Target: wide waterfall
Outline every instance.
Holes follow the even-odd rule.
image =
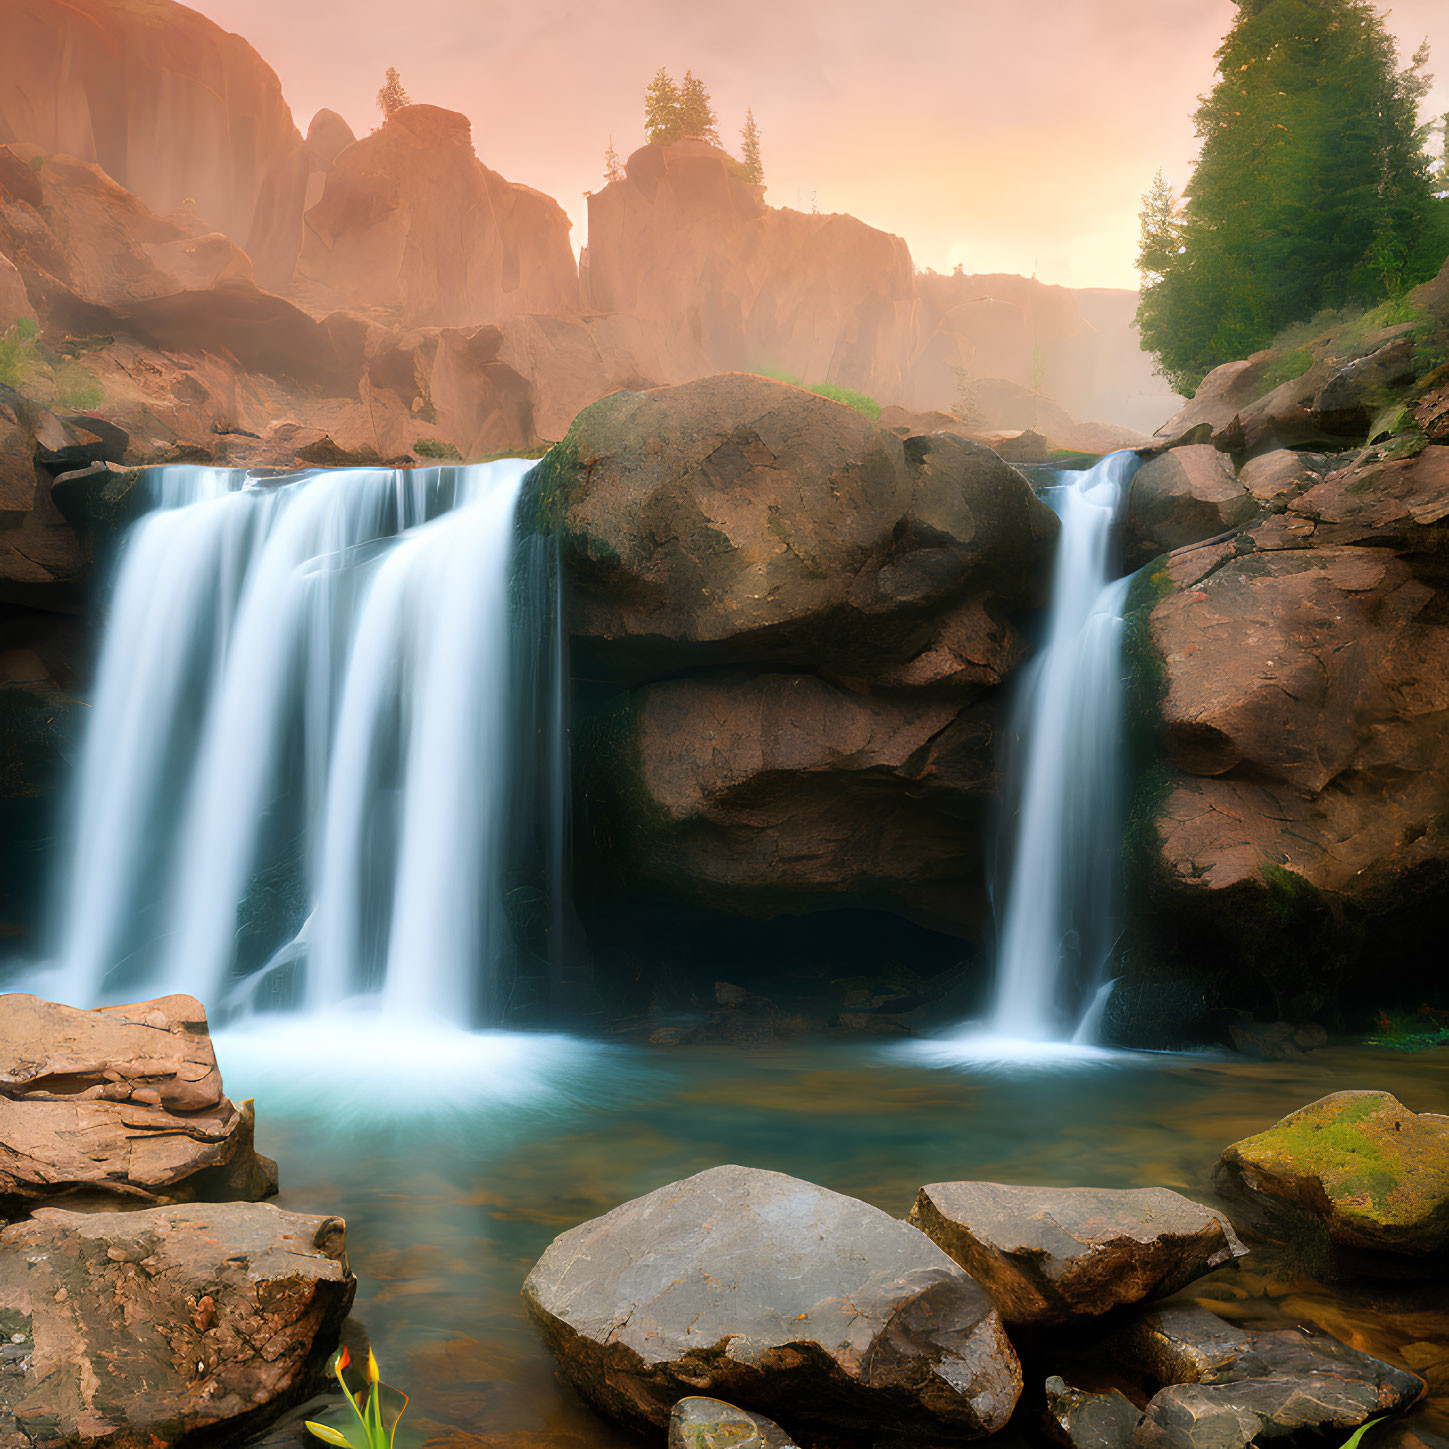
[[[172,467],[152,475],[155,506],[131,531],[120,560],[69,837],[72,843],[58,901],[57,997],[79,1004],[183,990],[223,1006],[258,1002],[318,1008],[368,996],[389,1013],[468,1024],[498,1019],[506,984],[498,967],[514,936],[520,895],[510,817],[559,811],[563,774],[556,761],[540,773],[519,751],[563,752],[556,717],[518,723],[519,676],[551,672],[520,611],[546,631],[556,622],[536,578],[518,584],[517,560],[539,564],[538,540],[516,540],[515,508],[527,461],[413,470],[351,469],[269,478],[232,471]],[[559,846],[527,844],[561,872]],[[558,879],[533,887],[557,912]]]
[[[1007,867],[998,898],[1000,922],[996,995],[990,1029],[999,1039],[1046,1042],[1085,1037],[1121,925],[1120,861],[1126,787],[1123,760],[1123,613],[1130,580],[1113,577],[1114,531],[1120,505],[1138,461],[1135,453],[1113,453],[1088,471],[1058,473],[1058,485],[1045,493],[1061,520],[1046,638],[1017,699],[1013,747],[1006,766]]]

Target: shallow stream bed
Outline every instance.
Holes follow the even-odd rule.
[[[1141,1056],[1047,1066],[954,1063],[913,1043],[889,1047],[821,1043],[763,1049],[621,1047],[559,1038],[473,1038],[455,1058],[420,1041],[363,1035],[338,1053],[308,1050],[305,1031],[288,1031],[285,1040],[221,1035],[217,1046],[231,1096],[256,1096],[260,1147],[280,1161],[283,1208],[344,1216],[359,1291],[354,1317],[364,1325],[388,1379],[413,1396],[399,1443],[610,1449],[636,1444],[584,1409],[560,1381],[518,1297],[527,1270],[556,1233],[662,1184],[726,1161],[801,1175],[903,1217],[921,1183],[958,1178],[1056,1185],[1165,1186],[1212,1202],[1210,1171],[1221,1148],[1325,1093],[1346,1088],[1389,1089],[1412,1110],[1449,1113],[1449,1049],[1411,1053],[1338,1045],[1292,1061],[1253,1062],[1231,1057]],[[1419,1282],[1350,1290],[1320,1284],[1261,1250],[1184,1293],[1248,1327],[1315,1327],[1425,1375],[1431,1392],[1411,1416],[1417,1428],[1449,1433],[1449,1294]]]

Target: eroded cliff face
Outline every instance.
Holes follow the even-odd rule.
[[[301,243],[301,214],[308,169],[300,137],[273,71],[241,37],[227,33],[197,12],[165,0],[0,0],[0,142],[22,142],[94,163],[160,214],[184,210],[245,248],[260,279],[273,286],[289,278]]]
[[[583,269],[584,301],[593,310],[627,313],[666,328],[684,344],[699,346],[715,370],[766,369],[794,374],[809,382],[831,382],[893,401],[900,397],[914,337],[916,303],[911,257],[904,241],[844,215],[807,214],[766,206],[762,189],[749,182],[729,155],[704,141],[685,139],[666,146],[646,145],[628,159],[625,178],[589,196],[589,241]]]
[[[392,114],[383,126],[332,156],[319,199],[305,214],[305,238],[296,273],[297,296],[317,308],[355,307],[393,313],[405,326],[474,325],[525,313],[571,314],[577,311],[578,285],[567,216],[554,200],[488,170],[473,151],[470,122],[462,114],[427,105],[409,105]]]

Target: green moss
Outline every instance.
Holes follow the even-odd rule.
[[[550,536],[562,532],[569,496],[581,469],[579,450],[571,429],[564,439],[549,449],[527,477],[519,511],[520,520],[527,519],[528,531]]]
[[[0,337],[0,384],[22,391],[25,384],[32,377],[35,367],[35,349],[39,329],[33,318],[24,318],[9,326]]]
[[[811,384],[808,390],[815,394],[852,408],[874,421],[879,419],[881,412],[881,406],[875,399],[861,392],[829,383]]]
[[[461,454],[455,445],[448,441],[430,437],[425,437],[413,441],[413,451],[417,456],[431,459],[461,461]]]
[[[1345,1103],[1328,1119],[1306,1113],[1290,1118],[1243,1144],[1240,1149],[1250,1155],[1283,1159],[1297,1175],[1317,1176],[1332,1200],[1367,1196],[1378,1213],[1388,1210],[1388,1200],[1399,1185],[1405,1164],[1386,1155],[1374,1137],[1363,1131],[1361,1125],[1383,1110],[1380,1101],[1370,1098]]]
[[[1265,886],[1263,910],[1270,922],[1285,928],[1324,909],[1320,892],[1306,878],[1283,866],[1265,862],[1259,870]]]
[[[1264,369],[1256,395],[1261,398],[1279,387],[1306,374],[1313,366],[1316,360],[1313,350],[1307,346],[1302,346],[1274,358]]]

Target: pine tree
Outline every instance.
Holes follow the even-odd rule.
[[[611,183],[624,179],[625,172],[611,135],[604,158],[604,175],[606,183]]]
[[[385,120],[390,118],[395,112],[411,103],[408,95],[401,82],[399,73],[395,67],[389,67],[386,72],[384,83],[377,94],[376,102]]]
[[[679,119],[681,135],[704,140],[718,146],[720,140],[717,127],[717,117],[711,105],[709,94],[702,81],[697,79],[687,69],[679,91]]]
[[[1139,247],[1136,265],[1145,286],[1157,286],[1172,269],[1182,248],[1182,230],[1176,191],[1164,180],[1163,171],[1159,169],[1149,190],[1143,197],[1140,215]]]
[[[683,133],[680,91],[663,66],[657,72],[646,91],[645,100],[645,137],[649,144],[667,144],[678,139]]]
[[[751,109],[747,109],[746,119],[741,132],[741,153],[747,179],[756,186],[764,186],[764,175],[760,151],[759,130]]]
[[[1159,370],[1181,389],[1192,390],[1207,369],[1264,347],[1283,327],[1328,307],[1371,302],[1433,274],[1443,260],[1441,223],[1436,211],[1416,107],[1425,87],[1423,48],[1401,72],[1394,44],[1372,0],[1238,0],[1239,14],[1217,55],[1219,81],[1195,115],[1201,150],[1181,214],[1168,214],[1156,185],[1144,201],[1143,224],[1144,287],[1138,320],[1144,344],[1158,356]]]

